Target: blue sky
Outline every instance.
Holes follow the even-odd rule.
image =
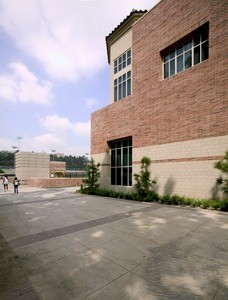
[[[20,150],[51,153],[51,149],[69,155],[84,155],[90,152],[90,125],[91,113],[109,104],[109,66],[107,60],[105,37],[134,9],[150,9],[160,1],[156,0],[109,0],[93,0],[89,1],[79,0],[0,0],[0,101],[1,121],[0,150],[13,150],[12,146],[19,146],[19,137],[23,137],[20,141]]]

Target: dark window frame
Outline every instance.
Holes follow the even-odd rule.
[[[202,62],[209,58],[209,22],[200,27],[189,35],[182,39],[181,43],[176,43],[176,46],[170,46],[169,49],[161,52],[162,57],[163,79],[168,78]]]
[[[114,141],[112,141],[108,142],[111,152],[111,185],[126,186],[132,186],[132,137],[131,137],[123,139]]]

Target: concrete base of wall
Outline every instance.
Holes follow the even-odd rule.
[[[31,178],[27,180],[27,185],[33,187],[47,188],[62,187],[67,187],[80,186],[82,183],[83,178],[51,178],[47,179],[37,178]]]

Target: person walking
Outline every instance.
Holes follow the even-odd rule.
[[[8,190],[9,181],[7,176],[6,174],[3,178],[3,181],[4,191]]]
[[[15,177],[13,182],[14,188],[14,193],[18,193],[18,191],[19,181],[17,177]]]

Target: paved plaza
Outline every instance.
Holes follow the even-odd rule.
[[[31,299],[54,300],[82,299],[87,300],[111,300],[188,299],[195,299],[228,300],[228,214],[214,211],[171,206],[84,195],[75,192],[75,188],[43,189],[30,188],[25,186],[19,186],[19,194],[14,194],[12,185],[7,192],[3,192],[1,185],[0,196],[0,300],[17,299],[26,300]]]

